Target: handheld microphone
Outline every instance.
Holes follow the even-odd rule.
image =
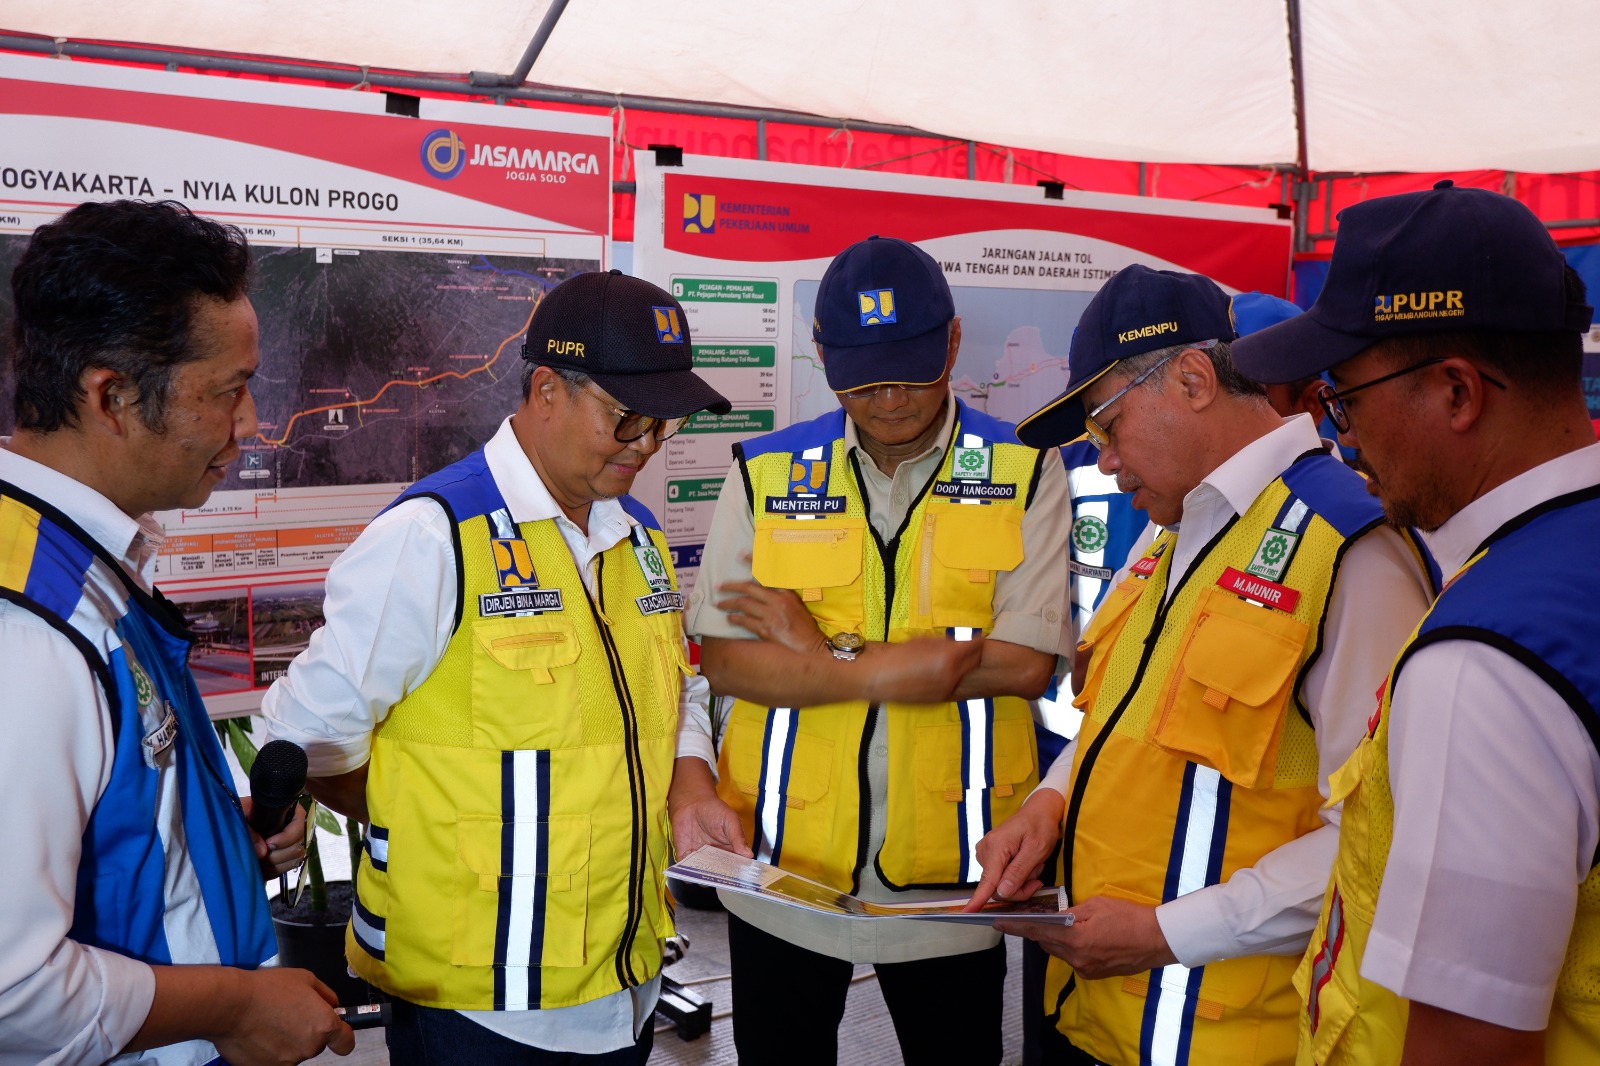
[[[264,839],[281,831],[292,819],[296,802],[305,785],[307,773],[307,756],[302,748],[290,740],[273,740],[260,749],[250,771],[252,806],[249,824]]]

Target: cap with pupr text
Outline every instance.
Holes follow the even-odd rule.
[[[1587,331],[1593,312],[1588,304],[1567,302],[1564,257],[1539,219],[1520,201],[1488,190],[1457,187],[1447,179],[1428,190],[1378,198],[1345,208],[1339,215],[1339,227],[1326,281],[1313,306],[1303,315],[1240,340],[1233,348],[1236,365],[1249,377],[1270,384],[1312,377],[1387,338],[1445,331],[1481,329],[1508,332],[1580,332]]]
[[[630,410],[657,418],[677,418],[706,409],[720,414],[730,411],[730,403],[694,373],[689,327],[682,306],[669,293],[650,282],[613,270],[578,274],[546,293],[535,311],[522,350],[523,358],[532,363],[581,372]]]

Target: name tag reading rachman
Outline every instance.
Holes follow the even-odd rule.
[[[649,615],[668,612],[683,612],[685,605],[685,595],[678,591],[665,591],[646,595],[635,598],[642,615]]]

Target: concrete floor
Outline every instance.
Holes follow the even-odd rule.
[[[733,1066],[737,1061],[733,1041],[728,978],[729,967],[724,913],[678,909],[678,927],[692,945],[684,958],[666,969],[666,973],[712,1003],[713,1029],[692,1042],[679,1039],[669,1021],[658,1013],[654,1049],[649,1061],[652,1066]],[[904,1066],[893,1028],[871,967],[859,966],[849,994],[839,1037],[839,1066]],[[1014,1066],[1021,1061],[1020,981],[1021,969],[1019,940],[1007,937],[1008,959],[1004,1066]],[[356,1051],[344,1059],[327,1053],[312,1061],[319,1066],[387,1066],[389,1058],[382,1030],[358,1031]],[[807,1025],[806,1019],[796,1017],[795,1026]]]

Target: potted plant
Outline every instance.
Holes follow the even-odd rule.
[[[349,851],[352,880],[325,880],[317,834],[310,832],[306,857],[297,890],[288,891],[289,878],[280,880],[280,892],[269,904],[279,948],[279,960],[283,966],[307,969],[337,994],[341,1006],[368,1004],[380,996],[375,988],[350,973],[345,959],[344,930],[352,912],[353,878],[363,849],[361,825],[353,819],[342,819],[318,804],[312,817],[315,827],[345,836]],[[247,718],[231,718],[215,722],[219,737],[233,752],[245,774],[249,774],[258,750],[251,736],[251,721]],[[309,810],[314,802],[304,795],[299,802]]]

